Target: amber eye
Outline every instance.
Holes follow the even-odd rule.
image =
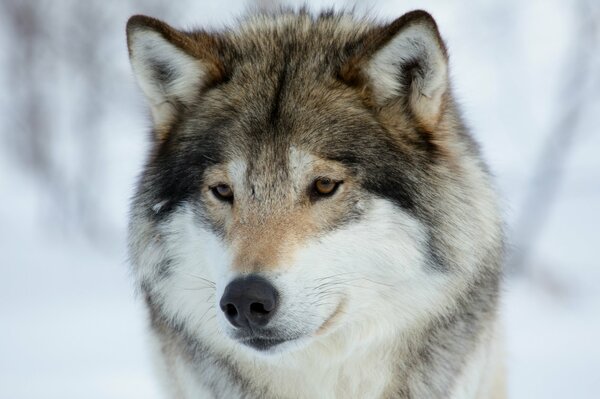
[[[232,202],[234,197],[232,188],[229,185],[225,184],[219,184],[210,188],[214,196],[218,199],[222,201]]]
[[[337,190],[339,186],[342,182],[333,180],[329,178],[323,177],[315,180],[313,184],[313,192],[315,196],[325,197],[333,195]]]

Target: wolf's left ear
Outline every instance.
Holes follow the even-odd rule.
[[[160,21],[150,17],[137,15],[130,18],[127,24],[127,40],[131,64],[138,83],[149,102],[156,131],[160,139],[164,138],[177,113],[194,102],[203,87],[222,78],[223,70],[218,60],[216,39],[208,34],[201,32],[190,34],[178,31]]]
[[[436,126],[441,114],[444,96],[448,88],[448,58],[445,46],[441,38],[434,20],[427,12],[418,10],[405,14],[367,39],[359,59],[350,60],[356,64],[345,72],[359,74],[370,88],[375,102],[378,106],[383,106],[399,100],[404,101],[418,121],[431,128]]]

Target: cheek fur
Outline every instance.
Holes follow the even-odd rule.
[[[434,305],[444,300],[446,278],[438,274],[431,274],[427,267],[427,238],[424,227],[416,220],[386,200],[375,200],[359,220],[309,243],[297,252],[295,263],[278,278],[287,287],[288,305],[291,313],[304,313],[319,319],[318,325],[325,322],[340,303],[344,302],[344,313],[352,313],[352,320],[376,320],[376,323],[389,322],[398,325],[427,312]],[[312,309],[300,309],[308,303]]]
[[[164,257],[170,260],[171,267],[169,273],[163,278],[153,280],[152,290],[156,297],[161,299],[161,305],[165,316],[176,322],[189,326],[191,331],[204,331],[209,335],[214,335],[213,321],[218,310],[216,306],[220,292],[220,282],[227,278],[225,274],[231,261],[227,248],[222,244],[222,240],[211,230],[203,227],[199,224],[196,215],[190,206],[184,206],[176,212],[161,226],[162,246],[162,252]]]

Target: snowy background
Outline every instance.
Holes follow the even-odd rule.
[[[219,27],[232,22],[244,11],[247,1],[149,1],[1,0],[0,5],[0,369],[0,398],[160,398],[146,352],[142,306],[134,294],[126,260],[125,235],[128,201],[147,148],[149,120],[142,96],[134,83],[127,57],[124,28],[128,16],[145,12],[178,27]],[[600,3],[596,0],[555,0],[407,1],[308,1],[312,8],[349,5],[389,20],[411,9],[424,8],[434,15],[450,50],[453,81],[466,116],[494,172],[503,203],[512,248],[503,308],[510,398],[599,398],[600,392],[600,264],[596,253],[600,244],[600,25]]]

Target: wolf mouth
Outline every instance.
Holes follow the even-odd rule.
[[[266,351],[274,347],[283,343],[292,340],[290,339],[281,339],[258,337],[252,337],[240,340],[241,343],[254,349],[261,351]]]
[[[258,336],[249,336],[237,338],[239,342],[256,350],[264,352],[269,350],[284,343],[293,341],[301,337],[298,336],[294,337],[282,338]],[[323,335],[325,331],[330,329],[337,319],[339,318],[345,307],[345,301],[341,301],[337,306],[333,313],[326,319],[324,323],[320,326],[315,335]]]

